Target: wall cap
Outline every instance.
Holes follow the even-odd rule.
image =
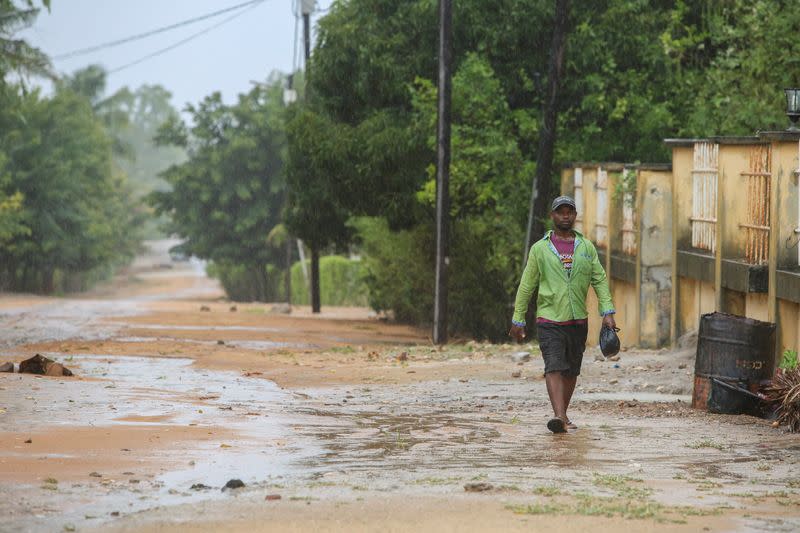
[[[757,134],[759,139],[771,141],[796,141],[800,140],[800,131],[789,131],[785,130],[783,131],[759,131]]]
[[[664,143],[670,146],[677,147],[690,147],[699,142],[712,142],[723,145],[736,145],[759,144],[760,140],[758,136],[713,136],[705,138],[668,138],[664,139]]]

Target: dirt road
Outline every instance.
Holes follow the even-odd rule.
[[[544,426],[549,414],[538,351],[533,345],[453,344],[442,350],[429,345],[428,332],[380,321],[365,309],[324,309],[321,317],[296,307],[290,315],[274,313],[272,305],[227,303],[215,283],[202,275],[202,264],[170,262],[162,242],[150,256],[140,258],[128,275],[79,299],[0,295],[0,362],[21,360],[37,352],[58,360],[76,373],[71,379],[0,373],[0,530],[5,531],[218,531],[511,531],[549,528],[558,531],[699,531],[797,531],[800,527],[800,439],[755,418],[711,415],[688,408],[694,351],[626,351],[618,362],[594,361],[589,349],[570,416],[580,428],[565,435],[551,435]],[[230,479],[241,479],[245,488],[221,490]]]

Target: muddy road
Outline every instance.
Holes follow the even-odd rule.
[[[166,243],[157,243],[150,255],[140,258],[127,275],[80,298],[46,298],[0,294],[0,362],[19,361],[39,352],[76,372],[71,379],[0,373],[0,531],[466,531],[552,529],[559,531],[619,531],[800,531],[800,438],[752,417],[711,415],[689,409],[694,351],[624,351],[619,361],[594,361],[595,350],[588,351],[570,415],[580,428],[565,435],[552,435],[544,428],[549,415],[538,349],[532,345],[494,345],[463,341],[441,349],[430,346],[427,332],[379,320],[366,309],[325,309],[319,317],[300,307],[285,315],[277,305],[227,303],[215,282],[203,276],[203,264],[169,261]],[[221,490],[231,478],[243,481],[244,488]]]

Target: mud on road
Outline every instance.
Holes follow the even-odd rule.
[[[795,531],[800,529],[800,439],[756,418],[713,415],[689,409],[693,351],[625,351],[618,362],[595,361],[589,349],[570,416],[580,429],[564,435],[551,435],[544,426],[549,416],[538,349],[532,345],[453,344],[441,350],[430,345],[427,332],[381,321],[364,309],[325,309],[321,317],[296,307],[290,315],[272,313],[272,305],[228,303],[197,266],[152,257],[116,283],[77,300],[0,295],[0,363],[41,353],[70,367],[78,377],[58,378],[0,373],[0,531],[100,530],[277,531],[464,531],[552,529],[561,531],[633,529],[639,531]],[[220,490],[229,479],[241,479],[244,489]],[[530,360],[518,363],[520,350],[530,352]]]

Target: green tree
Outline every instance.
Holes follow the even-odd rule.
[[[172,190],[155,191],[150,197],[157,213],[166,215],[171,219],[167,229],[186,240],[180,248],[186,253],[214,261],[220,267],[245,266],[256,281],[255,299],[265,301],[275,297],[268,288],[276,286],[268,278],[267,265],[280,262],[279,250],[268,242],[269,233],[281,220],[285,191],[284,162],[286,146],[282,111],[282,79],[274,77],[265,85],[258,85],[246,94],[240,95],[237,104],[229,106],[224,104],[218,92],[208,96],[197,106],[187,106],[186,111],[191,117],[191,127],[174,115],[161,129],[156,141],[162,146],[176,146],[186,151],[188,158],[185,162],[171,166],[161,174]]]
[[[131,257],[136,245],[135,223],[126,207],[126,194],[124,176],[114,172],[111,158],[110,141],[86,100],[72,92],[59,90],[52,98],[42,98],[38,91],[22,94],[9,91],[5,96],[12,98],[9,126],[0,142],[0,147],[9,147],[6,168],[9,175],[7,194],[19,194],[23,200],[19,223],[25,228],[0,249],[0,262],[3,266],[4,276],[16,289],[50,292],[56,289],[56,273],[75,280],[78,288],[84,285],[83,279],[74,277],[103,268]]]
[[[17,32],[32,25],[41,10],[36,7],[39,3],[48,10],[50,9],[50,0],[42,0],[38,3],[34,0],[24,0],[21,4],[12,0],[0,0],[0,83],[3,83],[6,73],[15,72],[21,75],[36,75],[54,77],[50,60],[45,54],[22,39],[14,38]]]

